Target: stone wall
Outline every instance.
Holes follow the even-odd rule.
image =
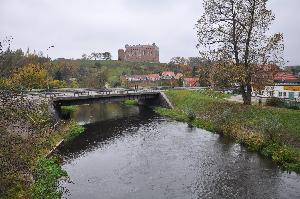
[[[127,45],[125,47],[125,52],[123,49],[119,49],[118,52],[118,59],[121,61],[140,62],[150,62],[159,63],[159,50],[158,45],[157,47],[155,43],[151,45],[135,45],[131,46]]]

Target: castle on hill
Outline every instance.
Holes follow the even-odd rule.
[[[148,62],[159,63],[159,47],[154,43],[151,45],[125,45],[125,50],[123,49],[119,49],[118,52],[118,60],[122,61],[137,62]]]

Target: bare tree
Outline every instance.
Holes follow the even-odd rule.
[[[238,85],[243,97],[244,104],[251,104],[252,76],[255,72],[258,65],[273,64],[279,64],[283,63],[282,53],[284,49],[283,40],[283,34],[279,33],[269,36],[268,35],[269,28],[272,22],[275,18],[271,10],[266,9],[268,0],[204,0],[203,4],[204,8],[204,14],[198,21],[196,26],[198,35],[199,42],[198,47],[203,57],[218,65],[226,67],[226,75],[230,74],[231,79],[233,83]],[[222,69],[216,72],[223,73]]]

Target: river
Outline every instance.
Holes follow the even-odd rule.
[[[116,103],[83,105],[74,113],[73,118],[86,127],[86,132],[62,148],[60,153],[63,157],[63,168],[68,172],[70,180],[61,182],[61,189],[66,190],[63,198],[86,199],[100,198],[107,199],[146,199],[151,198],[155,199],[166,198],[174,199],[209,198],[260,198],[264,199],[273,198],[285,198],[289,199],[300,198],[300,176],[283,172],[271,161],[260,156],[225,138],[198,128],[191,128],[186,124],[167,119],[156,114],[150,109],[144,107],[128,106]]]

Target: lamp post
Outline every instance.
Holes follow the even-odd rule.
[[[49,89],[49,83],[48,70],[47,73],[47,89],[49,92],[50,87]],[[48,51],[50,48],[54,48],[54,45],[49,46],[46,50],[47,58],[48,60]]]
[[[47,56],[47,60],[48,58],[48,51],[50,48],[54,48],[54,45],[49,46],[46,50]]]

